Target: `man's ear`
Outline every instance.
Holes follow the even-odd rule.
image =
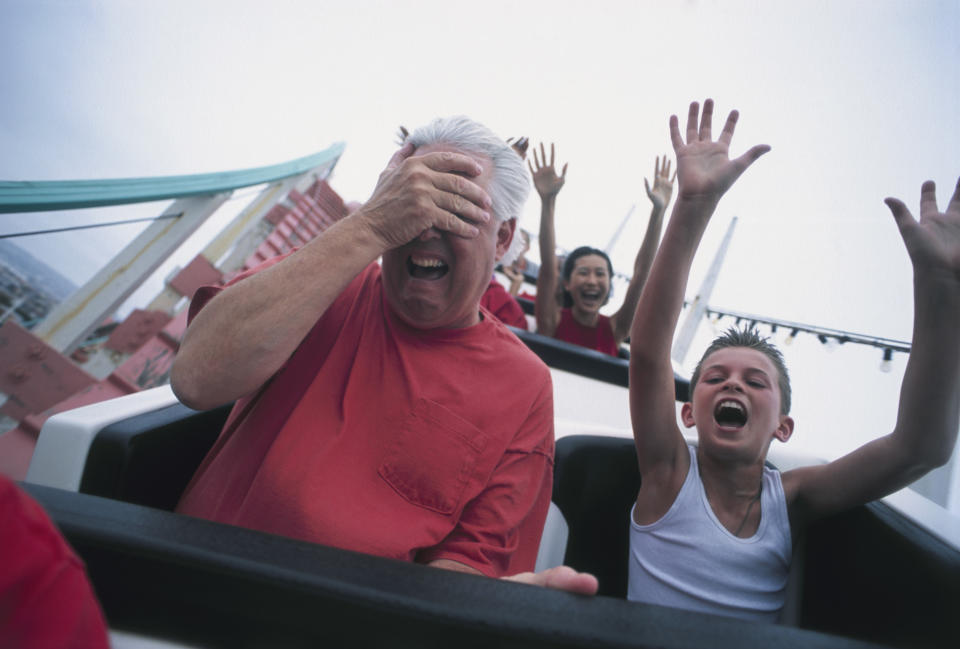
[[[691,402],[685,402],[681,408],[681,419],[683,423],[687,428],[692,428],[695,424],[693,413],[693,408]]]
[[[790,416],[782,415],[780,419],[780,424],[774,432],[774,437],[783,443],[786,443],[792,435],[794,428],[794,421]]]
[[[498,226],[496,237],[497,237],[496,252],[496,259],[498,262],[509,249],[515,232],[516,224],[516,218],[512,218],[501,222]]]

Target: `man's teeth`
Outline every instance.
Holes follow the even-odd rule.
[[[441,260],[434,258],[430,258],[411,256],[412,263],[420,267],[433,268],[438,268],[446,265]]]

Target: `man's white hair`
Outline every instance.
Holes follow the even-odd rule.
[[[530,182],[522,159],[506,142],[486,127],[465,116],[454,116],[435,119],[428,124],[414,130],[406,140],[418,147],[441,143],[446,144],[463,151],[485,156],[491,160],[494,166],[492,182],[489,191],[491,198],[493,215],[499,222],[515,219],[518,223],[522,208],[530,192]],[[512,263],[521,252],[523,245],[517,227],[508,250],[499,261],[505,265]]]

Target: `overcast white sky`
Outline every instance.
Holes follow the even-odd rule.
[[[364,200],[392,150],[397,125],[416,126],[437,115],[466,113],[501,133],[557,142],[559,158],[569,162],[568,182],[558,201],[558,242],[568,249],[584,243],[604,246],[632,203],[638,208],[612,256],[619,270],[629,270],[650,210],[642,187],[657,154],[671,152],[666,121],[671,113],[683,115],[690,100],[713,96],[722,115],[735,106],[742,112],[732,149],[735,155],[760,141],[773,147],[724,198],[690,280],[693,294],[732,214],[741,218],[711,305],[909,341],[912,317],[910,265],[882,199],[893,194],[916,209],[921,181],[934,179],[943,206],[960,171],[960,2],[910,0],[595,2],[432,1],[188,2],[1,0],[0,7],[0,179],[23,180],[129,177],[219,171],[278,163],[322,150],[337,140],[348,144],[331,183],[348,200]],[[897,354],[893,373],[879,373],[880,351],[846,346],[828,355],[809,335],[785,350],[794,373],[797,442],[840,452],[891,428],[904,358]],[[83,281],[138,232],[136,226],[15,240],[75,280]],[[12,231],[160,213],[160,205],[59,214],[0,217],[0,231]],[[539,207],[534,197],[520,225],[536,233]],[[705,325],[691,355],[698,355],[711,332]]]

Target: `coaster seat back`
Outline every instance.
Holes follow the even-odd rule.
[[[629,516],[641,482],[633,439],[627,438],[590,435],[570,435],[557,440],[556,446],[553,500],[563,515],[569,530],[564,562],[578,570],[594,574],[599,580],[600,594],[625,598],[627,591],[629,540]]]

